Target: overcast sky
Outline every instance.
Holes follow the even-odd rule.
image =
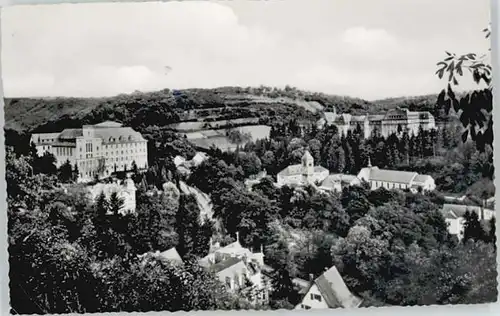
[[[34,96],[106,96],[136,91],[200,87],[269,85],[282,87],[288,84],[302,89],[372,99],[439,92],[444,83],[435,78],[436,62],[443,60],[445,50],[461,53],[488,51],[489,43],[480,31],[489,24],[489,0],[285,0],[249,1],[120,3],[14,6],[2,10],[2,66],[5,97]]]

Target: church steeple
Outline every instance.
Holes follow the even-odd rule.
[[[314,159],[310,153],[308,149],[307,148],[301,160],[302,168],[302,173],[304,178],[304,182],[309,182],[309,178],[314,174]]]

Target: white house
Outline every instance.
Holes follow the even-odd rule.
[[[343,174],[331,174],[325,178],[319,186],[320,191],[333,192],[341,192],[344,187],[354,185],[358,185],[362,182],[357,177],[353,175]]]
[[[478,219],[485,221],[489,220],[495,216],[494,210],[490,209],[483,208],[478,206],[460,205],[454,204],[444,204],[441,212],[445,220],[448,225],[448,230],[450,234],[455,235],[461,240],[463,237],[464,229],[464,225],[465,221],[464,216],[467,211],[474,212],[478,215]]]
[[[121,214],[134,213],[136,208],[136,187],[133,181],[130,177],[129,173],[126,180],[121,184],[117,180],[112,183],[98,183],[92,186],[87,187],[94,202],[102,192],[106,197],[109,201],[109,199],[113,193],[116,193],[118,198],[123,199],[123,205],[119,212]]]
[[[333,266],[317,278],[311,282],[310,286],[302,300],[294,309],[316,309],[339,308],[356,308],[360,306],[362,302],[362,299],[353,294],[347,287],[335,266]]]
[[[242,247],[239,241],[239,235],[237,232],[237,240],[234,242],[224,247],[220,247],[219,243],[212,243],[208,255],[200,260],[199,264],[204,267],[213,272],[229,291],[242,291],[248,293],[252,297],[254,301],[264,302],[268,300],[269,296],[269,289],[267,285],[266,276],[263,274],[264,260],[263,250],[262,245],[260,251],[255,253],[249,249]]]
[[[364,168],[359,172],[357,177],[361,180],[368,182],[372,191],[382,187],[386,189],[408,189],[413,192],[417,192],[420,190],[424,192],[429,191],[433,191],[436,187],[434,180],[430,175],[421,175],[416,172],[380,169],[376,166],[372,166],[369,160],[368,166]]]
[[[316,183],[321,183],[329,174],[329,170],[321,166],[314,166],[314,159],[310,153],[310,152],[306,150],[301,160],[300,164],[291,165],[281,171],[277,175],[277,183],[279,186],[290,185],[312,185]]]

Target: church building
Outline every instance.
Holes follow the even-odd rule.
[[[314,166],[314,159],[308,150],[306,150],[301,160],[300,164],[291,165],[281,171],[277,175],[277,183],[279,186],[290,185],[313,185],[317,183],[322,183],[329,174],[329,170],[321,166]]]
[[[399,189],[403,190],[407,189],[413,192],[422,192],[433,191],[436,187],[434,180],[430,175],[421,175],[416,172],[380,169],[376,166],[372,166],[369,159],[368,165],[359,172],[357,177],[361,180],[369,183],[371,190],[375,190],[382,187],[388,190],[395,189]]]

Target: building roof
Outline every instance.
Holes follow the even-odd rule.
[[[467,211],[472,212],[474,212],[480,215],[482,210],[485,212],[494,213],[494,210],[490,209],[482,208],[478,206],[463,205],[453,204],[444,204],[441,210],[441,212],[445,218],[450,219],[455,219],[463,217]]]
[[[358,307],[362,303],[362,299],[361,299],[350,292],[343,280],[341,276],[335,266],[334,266],[325,272],[314,281],[329,308],[336,308],[340,307],[345,308],[353,308]]]
[[[304,155],[302,157],[302,161],[313,161],[314,159],[308,150],[307,149],[304,153]]]
[[[385,115],[369,115],[369,120],[372,121],[380,121],[384,119]]]
[[[423,175],[417,174],[413,181],[414,183],[421,184],[425,183],[427,180],[432,179],[429,175]]]
[[[100,127],[111,128],[122,127],[122,124],[117,122],[111,121],[106,121],[93,125],[95,127],[102,128]]]
[[[295,286],[299,287],[299,294],[306,294],[308,289],[310,288],[311,282],[304,280],[300,278],[294,278],[293,277],[292,282]]]
[[[379,169],[378,167],[371,167],[369,171],[369,180],[374,181],[381,181],[386,182],[399,183],[410,184],[418,174],[415,172],[392,170]]]
[[[324,112],[324,119],[327,123],[331,123],[335,121],[337,115],[336,112]]]
[[[218,273],[231,267],[239,263],[240,262],[242,262],[242,259],[234,257],[230,257],[230,258],[215,264],[210,267],[210,270],[214,272],[214,273]]]
[[[136,131],[129,127],[124,127],[119,123],[110,121],[106,121],[95,125],[86,125],[83,127],[92,129],[94,137],[102,138],[103,143],[123,142],[132,141],[143,141],[145,140],[140,133]],[[72,140],[83,136],[83,128],[79,128],[75,129],[65,129],[59,134],[58,139],[63,141]]]
[[[130,141],[144,141],[144,139],[140,133],[135,131],[129,127],[120,127],[106,128],[102,127],[100,128],[94,129],[94,133],[95,137],[98,137],[102,139],[104,144],[105,143],[123,142]]]
[[[158,254],[158,258],[162,260],[164,260],[176,263],[182,263],[183,261],[176,249],[174,246],[173,248],[171,248]]]
[[[75,139],[75,138],[83,136],[83,131],[80,127],[80,129],[65,129],[59,134],[58,138],[61,139]]]
[[[351,121],[356,122],[363,122],[366,118],[366,116],[364,115],[356,115],[358,116],[353,116],[351,117]]]

